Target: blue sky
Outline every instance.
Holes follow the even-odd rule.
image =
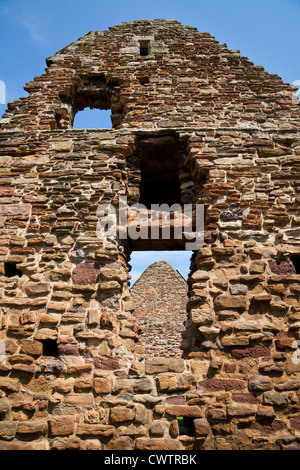
[[[175,19],[186,25],[194,26],[200,31],[208,31],[221,43],[226,43],[230,49],[240,50],[242,55],[246,56],[257,65],[263,65],[268,72],[280,75],[286,83],[292,83],[300,78],[300,51],[298,34],[300,22],[300,0],[153,0],[146,2],[139,0],[84,0],[0,0],[0,83],[5,81],[7,101],[28,95],[23,89],[24,84],[44,72],[46,58],[55,54],[58,50],[92,30],[104,30],[118,23],[140,19],[153,19],[158,18]],[[81,114],[78,118],[75,127],[95,127],[90,125],[90,116]],[[144,253],[139,255],[144,261],[146,265],[156,260],[153,253],[148,256]],[[172,266],[179,260],[183,267],[182,255],[171,255]],[[136,269],[136,273],[143,271],[137,259]],[[0,118],[7,106],[0,104]],[[108,127],[104,120],[99,127]]]

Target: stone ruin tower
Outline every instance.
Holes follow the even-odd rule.
[[[186,281],[181,274],[165,261],[160,261],[154,263],[147,268],[137,280],[131,289],[131,293],[135,306],[135,315],[139,326],[142,330],[140,336],[140,340],[145,349],[145,354],[150,356],[165,357],[182,357],[182,351],[180,348],[181,338],[181,334],[184,329],[184,323],[187,316],[186,307],[188,299],[187,294],[187,285]]]
[[[92,32],[47,59],[47,72],[26,85],[27,97],[11,102],[0,124],[0,274],[0,327],[1,353],[0,376],[0,449],[164,449],[168,450],[255,449],[299,449],[300,432],[299,295],[300,287],[299,194],[300,122],[299,105],[293,101],[294,88],[215,40],[211,35],[174,21],[156,20],[123,23],[103,32]],[[140,202],[150,210],[151,203],[203,204],[205,208],[205,235],[203,247],[192,254],[186,322],[181,341],[182,358],[144,357],[128,282],[130,254],[134,250],[183,249],[182,240],[101,240],[97,235],[97,207],[107,202],[117,208],[120,195],[127,196],[129,206]],[[87,107],[111,110],[112,130],[71,130],[75,114]]]

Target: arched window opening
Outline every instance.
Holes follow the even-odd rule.
[[[123,114],[124,108],[119,99],[120,86],[117,80],[109,79],[103,75],[82,78],[78,84],[71,90],[69,94],[61,94],[60,97],[63,108],[56,113],[56,122],[58,128],[67,128],[66,123],[69,122],[69,127],[82,128],[117,128],[121,125],[123,118]],[[98,118],[99,125],[97,119],[91,122],[92,115],[97,115],[92,113],[97,112],[94,110],[100,110],[104,112],[105,118]],[[74,127],[75,115],[85,110],[87,116],[80,116],[76,118],[76,122]],[[65,105],[70,111],[66,113],[63,112]],[[110,115],[111,122],[106,118]]]

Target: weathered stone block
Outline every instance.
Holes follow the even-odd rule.
[[[0,377],[0,389],[2,389],[9,392],[18,392],[20,389],[21,384],[20,383],[18,379]]]
[[[27,421],[19,423],[17,429],[17,434],[27,436],[25,435],[39,434],[43,434],[47,429],[47,423],[41,420],[35,420],[33,421]]]
[[[227,414],[225,409],[223,408],[212,408],[208,410],[207,415],[208,419],[210,420],[217,421],[221,420],[223,421],[227,419]]]
[[[1,398],[0,401],[0,415],[2,415],[6,413],[11,410],[11,405],[10,401],[6,398]]]
[[[242,311],[246,310],[247,306],[247,301],[245,297],[246,296],[240,296],[236,295],[232,296],[222,295],[215,298],[214,302],[214,306],[216,310],[231,310],[231,309],[235,310]]]
[[[9,217],[13,219],[23,220],[27,220],[29,218],[30,212],[30,205],[28,204],[0,204],[0,216],[7,217]]]
[[[21,353],[30,355],[35,356],[41,356],[43,352],[43,346],[41,342],[37,341],[23,339],[22,342],[21,350],[20,351]]]
[[[266,392],[263,394],[263,403],[266,405],[275,405],[277,406],[284,405],[288,404],[289,400],[289,397],[287,393],[281,392],[276,392],[275,390],[271,390]]]
[[[271,390],[275,387],[274,386],[272,379],[266,376],[258,375],[253,375],[249,380],[249,390],[255,392],[261,392]]]
[[[249,336],[226,336],[222,338],[221,341],[222,346],[226,347],[239,346],[244,346],[249,344]]]
[[[210,425],[208,421],[204,418],[200,419],[195,419],[194,422],[195,436],[198,437],[205,437],[209,434],[210,430]]]
[[[115,269],[101,268],[100,271],[100,277],[102,281],[117,281],[120,283],[126,282],[127,280],[127,273],[122,270]]]
[[[110,420],[112,424],[115,424],[134,420],[134,413],[132,409],[124,407],[116,407],[112,409],[111,408],[110,416]]]
[[[233,403],[235,404],[228,405],[227,408],[227,415],[230,417],[246,416],[250,416],[255,415],[255,414],[257,410],[257,405],[246,404],[242,403]]]
[[[179,376],[175,375],[164,375],[158,376],[156,380],[157,382],[158,391],[163,392],[168,392],[184,390],[190,390],[195,388],[196,381],[195,377],[191,374],[187,375],[183,375]]]
[[[224,390],[222,391],[241,390],[242,390],[246,388],[246,383],[242,381],[238,380],[228,379],[215,379],[211,378],[213,379],[204,379],[206,380],[200,382],[199,385],[201,387],[206,391],[211,392]]]
[[[104,377],[102,378],[95,378],[94,383],[94,390],[96,394],[107,394],[111,393],[112,387],[111,377]]]
[[[144,424],[142,425],[150,424],[152,417],[152,411],[146,408],[146,406],[137,403],[135,406],[135,422],[139,424]]]
[[[114,426],[97,424],[78,424],[77,427],[76,433],[80,436],[98,436],[109,437],[113,435],[115,430]]]
[[[77,265],[73,271],[72,276],[73,283],[76,285],[91,285],[96,283],[99,282],[100,266],[96,263],[82,263],[78,265]]]
[[[146,374],[153,374],[169,372],[181,373],[185,371],[184,370],[185,365],[183,359],[165,358],[147,358],[145,364],[145,370]]]
[[[66,436],[74,433],[75,427],[75,420],[74,416],[62,416],[60,417],[55,417],[51,418],[48,422],[49,432],[50,436],[54,437],[59,436]]]
[[[48,283],[29,283],[25,285],[25,290],[28,296],[38,296],[47,295],[50,291],[50,284]]]
[[[236,359],[251,358],[266,357],[270,357],[271,356],[270,349],[266,346],[262,344],[259,344],[252,347],[240,349],[233,349],[231,352],[232,357]]]
[[[136,443],[135,450],[143,450],[148,451],[159,450],[157,451],[164,450],[162,451],[169,450],[181,450],[181,447],[180,442],[175,440],[166,438],[162,439],[149,439],[137,438]]]
[[[74,389],[77,392],[84,392],[89,391],[92,387],[92,378],[88,376],[86,377],[80,377],[76,379],[75,378]]]
[[[150,434],[153,436],[160,436],[160,437],[164,436],[165,433],[168,427],[168,422],[160,420],[158,421],[154,421],[150,428]]]
[[[182,405],[167,405],[165,409],[165,413],[170,416],[179,417],[181,416],[189,418],[203,418],[203,412],[200,407],[196,406]]]
[[[13,440],[16,434],[17,426],[17,422],[9,421],[3,421],[1,422],[0,423],[0,439],[7,440],[5,441],[9,441]]]

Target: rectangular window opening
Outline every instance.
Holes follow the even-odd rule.
[[[141,40],[139,41],[140,45],[140,56],[148,56],[150,53],[150,41],[148,40]]]

